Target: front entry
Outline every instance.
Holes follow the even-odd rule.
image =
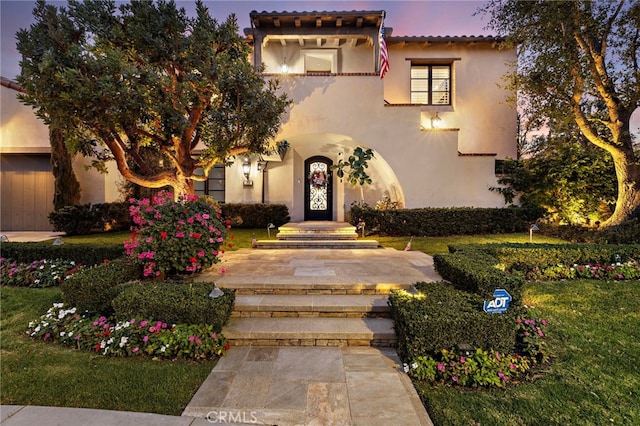
[[[333,220],[333,198],[332,175],[330,168],[333,163],[329,158],[321,156],[314,156],[305,160],[305,172],[307,179],[304,196],[305,200],[304,221],[329,221]]]

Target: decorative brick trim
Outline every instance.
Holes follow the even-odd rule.
[[[497,156],[497,153],[461,153],[459,150],[458,152],[458,156],[465,157],[493,157]]]

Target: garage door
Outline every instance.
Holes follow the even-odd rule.
[[[0,187],[1,191],[0,208],[1,213],[0,230],[5,231],[43,231],[52,229],[47,217],[53,209],[54,178],[52,174],[49,155],[4,154],[0,155]]]

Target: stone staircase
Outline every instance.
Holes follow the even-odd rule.
[[[206,273],[218,286],[236,290],[236,303],[230,322],[222,331],[233,346],[394,346],[397,341],[387,302],[389,292],[396,289],[407,289],[416,282],[438,280],[431,257],[420,252],[405,252],[392,249],[279,249],[243,250],[225,254],[222,264],[213,269],[225,268],[227,273],[221,274],[213,270]]]
[[[358,240],[358,235],[356,231],[356,227],[344,222],[310,221],[297,223],[289,223],[279,227],[276,236],[277,240],[258,240],[254,247],[260,249],[270,248],[268,249],[283,248],[289,249],[308,248],[334,248],[345,249],[368,248],[372,249],[379,248],[378,242],[373,240]]]

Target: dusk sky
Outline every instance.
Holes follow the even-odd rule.
[[[484,30],[486,18],[472,15],[482,5],[483,1],[429,0],[397,1],[356,1],[344,0],[322,1],[304,1],[286,0],[276,1],[264,0],[260,1],[250,0],[218,0],[204,2],[212,15],[220,21],[225,19],[230,13],[235,13],[241,30],[250,26],[249,13],[253,10],[260,11],[336,11],[367,10],[386,10],[385,26],[393,28],[393,36],[406,35],[410,36],[431,35],[486,35],[491,33]],[[14,1],[0,0],[1,36],[2,57],[1,62],[1,75],[13,80],[20,71],[19,66],[20,57],[15,48],[15,33],[22,28],[28,28],[32,21],[32,11],[36,1]],[[175,3],[189,11],[195,11],[195,1],[182,0]],[[65,5],[67,1],[48,1],[47,3]]]

